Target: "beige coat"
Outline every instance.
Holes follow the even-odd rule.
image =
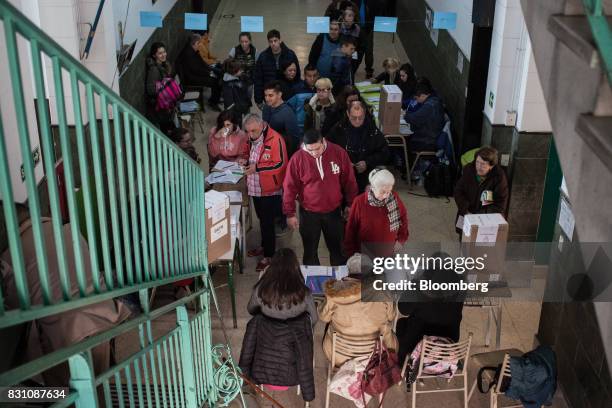
[[[326,300],[319,308],[319,317],[322,322],[332,322],[323,340],[323,348],[328,360],[331,360],[332,338],[331,333],[332,329],[340,333],[356,337],[371,338],[378,333],[383,334],[383,341],[386,347],[398,351],[398,342],[393,330],[393,324],[395,316],[395,310],[393,302],[361,302],[361,284],[359,280],[347,278],[341,281],[329,280],[325,283]],[[336,354],[336,365],[340,366],[349,358]]]

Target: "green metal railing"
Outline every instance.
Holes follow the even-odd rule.
[[[204,175],[200,167],[142,116],[5,0],[0,0],[0,19],[7,55],[12,95],[2,95],[14,105],[17,134],[6,135],[0,117],[0,193],[16,294],[0,292],[0,330],[132,293],[138,293],[144,313],[111,329],[0,374],[0,386],[16,385],[63,362],[69,362],[71,394],[53,407],[75,406],[80,407],[111,406],[190,407],[227,405],[238,393],[240,385],[228,345],[213,346],[209,304],[214,292],[209,282],[205,237]],[[25,259],[8,163],[7,146],[18,141],[35,250],[36,275],[31,274],[32,259]],[[91,351],[93,347],[138,330],[139,350],[97,377],[93,376]],[[204,287],[191,296],[149,312],[150,288],[193,277]],[[42,185],[36,181],[29,125],[37,123],[45,177]],[[176,327],[154,340],[152,327],[158,317],[176,311]],[[63,164],[65,196],[58,183],[55,165],[60,156]],[[197,313],[190,317],[184,306],[193,299],[198,301]],[[33,115],[24,90],[31,89],[37,109]],[[52,237],[43,235],[43,224],[48,225],[50,217]],[[56,251],[57,265],[49,265],[49,251]],[[41,189],[48,190],[48,206],[43,204]],[[47,94],[54,93],[55,103],[48,103]],[[65,236],[67,221],[72,240]],[[87,248],[82,246],[81,236],[86,238]],[[17,299],[13,305],[6,301],[10,298]],[[32,78],[22,74],[30,69]]]
[[[591,28],[595,42],[599,50],[599,52],[603,61],[603,67],[607,75],[609,83],[612,85],[612,31],[608,23],[607,18],[604,12],[602,0],[583,0],[585,12]],[[608,12],[612,12],[610,9]]]

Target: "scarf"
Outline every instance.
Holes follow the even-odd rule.
[[[394,232],[398,230],[401,224],[400,213],[399,208],[394,195],[390,194],[385,200],[378,200],[373,193],[372,189],[369,189],[367,195],[368,193],[368,204],[374,207],[381,207],[386,206],[388,212],[388,216],[390,225],[390,231]]]

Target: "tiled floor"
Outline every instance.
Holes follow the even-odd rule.
[[[242,0],[223,0],[211,23],[212,49],[217,56],[223,59],[230,48],[237,43],[237,35],[240,30],[240,15],[264,15],[266,31],[273,28],[279,29],[286,44],[296,52],[303,68],[314,36],[306,33],[305,19],[309,15],[320,15],[328,4],[327,0],[268,0],[264,1]],[[407,207],[410,221],[410,241],[415,242],[457,241],[454,227],[456,208],[453,201],[416,196],[409,193],[406,183],[399,180],[396,188]],[[533,339],[539,322],[540,304],[532,302],[505,302],[503,308],[501,348],[518,348],[526,351],[533,348]],[[237,361],[246,324],[250,317],[245,308],[258,275],[254,271],[256,260],[248,259],[244,273],[236,276],[238,329],[231,329],[231,306],[227,287],[220,288],[217,292],[227,334],[233,353]],[[488,350],[484,346],[486,311],[466,307],[462,323],[462,338],[471,332],[474,336],[472,354]],[[316,327],[315,340],[315,378],[317,396],[311,407],[320,407],[324,404],[327,364],[321,348],[323,324]],[[376,33],[375,38],[375,67],[378,72],[383,57],[396,56],[402,61],[406,61],[406,56],[398,39],[389,34]],[[461,393],[444,393],[418,397],[417,407],[458,407],[463,406]],[[385,398],[385,406],[409,407],[411,395],[403,387],[394,387]],[[272,395],[286,407],[300,407],[304,402],[292,391],[276,392]],[[208,135],[200,132],[196,131],[196,147],[203,160],[202,167],[207,168],[206,144]],[[247,245],[251,247],[259,244],[259,230],[256,219],[247,236]],[[219,319],[213,314],[213,334],[215,342],[225,342]],[[469,405],[473,407],[488,407],[488,400],[476,392]],[[267,45],[264,33],[255,33],[253,37],[255,45],[262,51]],[[350,407],[354,404],[333,395],[330,406],[335,407]],[[291,240],[291,246],[298,254],[302,254],[301,239],[296,231]],[[174,325],[174,318],[169,315],[167,323],[158,323],[155,328],[156,332],[164,332]],[[213,124],[216,116],[215,112],[206,112],[205,117],[205,128],[209,129]],[[322,239],[319,253],[322,263],[330,262]],[[225,283],[225,274],[220,270],[215,276],[215,284]],[[358,73],[358,80],[362,80],[364,76],[363,65]],[[564,406],[560,397],[554,406],[559,407]],[[263,401],[261,406],[273,406]],[[123,352],[130,347],[126,343]]]

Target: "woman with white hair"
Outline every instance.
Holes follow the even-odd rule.
[[[398,343],[397,338],[393,332],[393,324],[396,312],[392,299],[385,300],[384,293],[378,293],[375,301],[362,301],[362,296],[372,291],[371,278],[375,276],[372,272],[372,261],[365,255],[357,253],[347,260],[348,276],[340,280],[329,279],[324,284],[325,301],[319,307],[319,320],[329,324],[323,340],[323,349],[327,358],[331,361],[332,341],[332,330],[353,339],[371,339],[382,334],[383,342],[388,349],[398,350]],[[349,358],[341,354],[336,353],[335,364],[340,367]],[[362,294],[362,286],[365,293]]]
[[[350,256],[357,252],[365,252],[373,256],[391,256],[408,240],[408,219],[406,209],[398,194],[393,191],[395,180],[391,172],[385,169],[373,169],[369,175],[370,188],[355,198],[351,206],[345,232],[344,244],[346,255]]]

